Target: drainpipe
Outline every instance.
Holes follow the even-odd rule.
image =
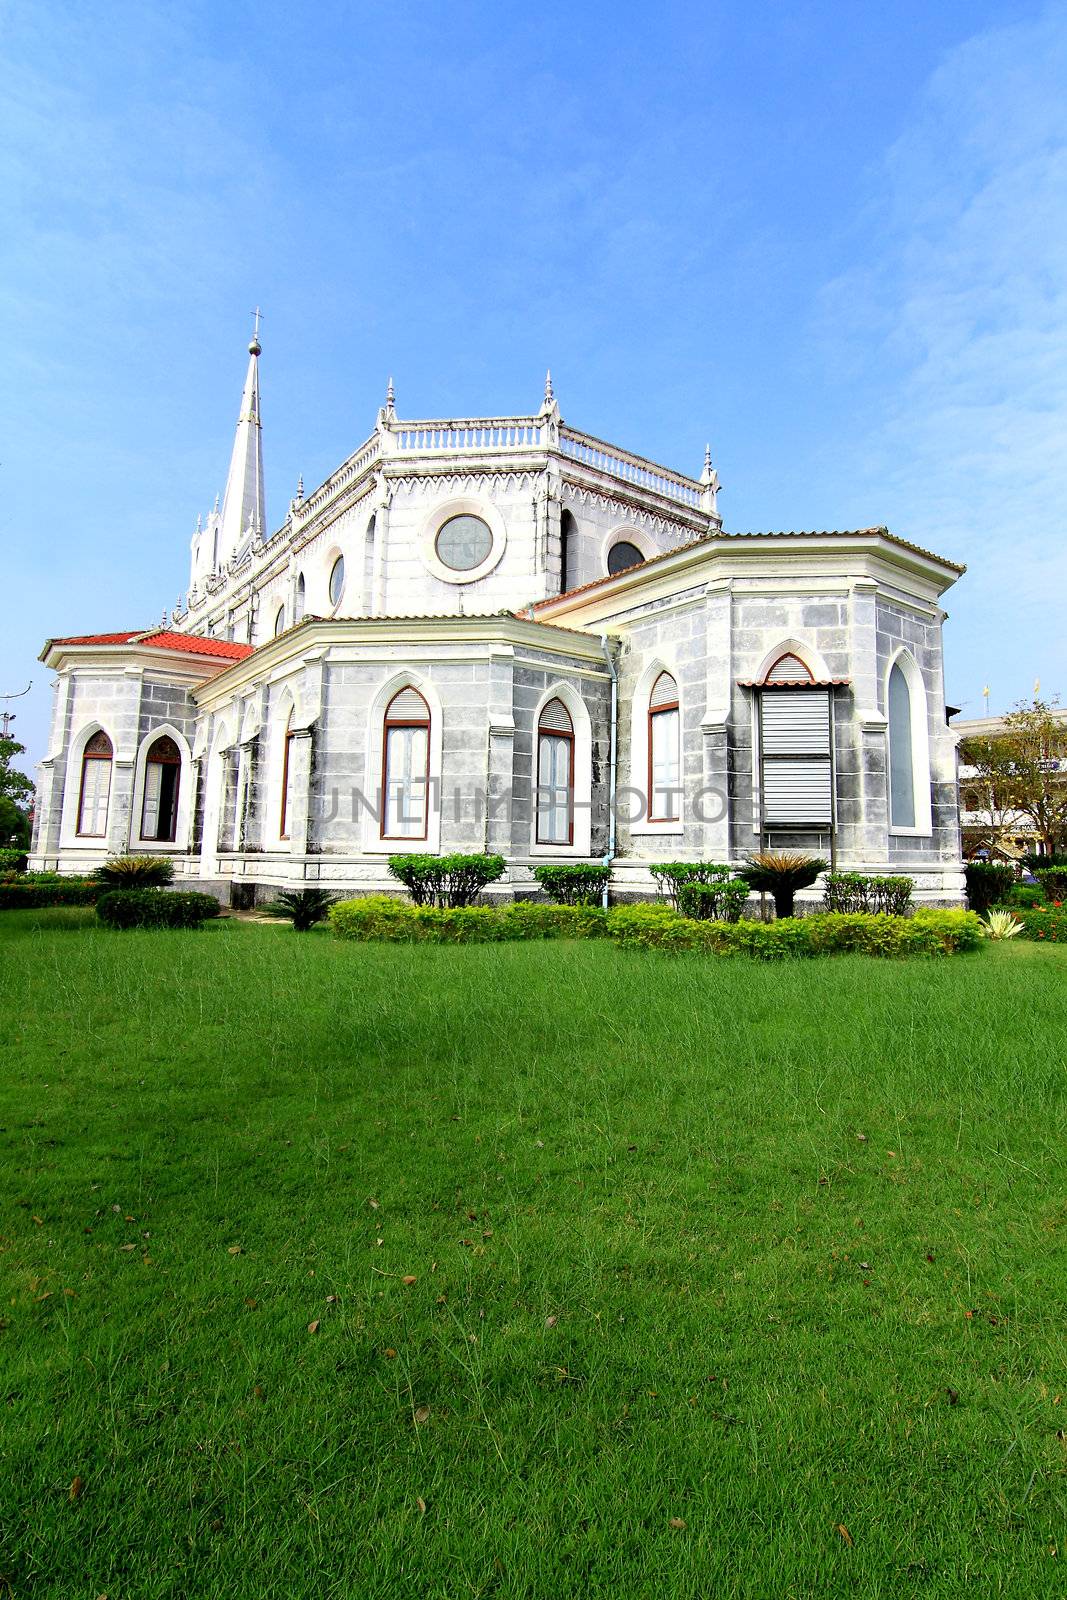
[[[616,837],[617,736],[618,710],[618,677],[613,648],[609,642],[607,634],[602,634],[600,641],[611,677],[611,699],[609,753],[609,793],[608,848],[602,863],[610,868],[615,855]],[[609,883],[605,882],[602,904],[607,909],[609,894]]]

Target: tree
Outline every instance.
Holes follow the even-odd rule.
[[[989,814],[991,846],[998,816],[1002,822],[1013,815],[1029,820],[1049,854],[1060,852],[1067,843],[1067,722],[1057,712],[1056,703],[1035,699],[1032,704],[1021,704],[1003,719],[1003,732],[962,740],[960,747],[961,761],[972,770],[964,779],[965,788],[980,797]]]
[[[13,841],[18,847],[29,847],[31,831],[29,807],[35,787],[32,779],[10,765],[13,759],[25,753],[25,747],[9,737],[0,737],[0,847],[4,847]]]

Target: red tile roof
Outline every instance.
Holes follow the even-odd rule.
[[[58,638],[51,641],[52,645],[110,646],[128,643],[169,650],[179,653],[212,657],[230,661],[242,660],[254,652],[251,645],[213,638],[182,634],[171,631],[157,629],[146,631],[120,632]]]
[[[152,633],[140,636],[136,642],[149,647],[222,658],[229,660],[242,660],[253,653],[254,646],[215,638],[181,634],[174,632],[158,630]]]

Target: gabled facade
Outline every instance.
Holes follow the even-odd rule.
[[[49,641],[42,658],[58,673],[52,738],[39,783],[35,863],[75,872],[123,849],[171,853],[181,878],[244,901],[307,881],[349,890],[387,885],[386,857],[399,851],[495,850],[508,858],[505,892],[528,891],[540,860],[609,859],[617,895],[649,893],[651,861],[692,858],[739,861],[760,846],[811,848],[843,870],[909,873],[922,899],[953,903],[962,892],[953,735],[945,725],[941,596],[963,569],[875,527],[848,533],[730,534],[723,529],[711,456],[693,479],[578,431],[562,421],[549,378],[536,414],[488,419],[400,420],[391,383],[371,436],[311,495],[299,487],[281,527],[266,540],[257,338],[253,339],[226,493],[193,537],[190,588],[161,630]]]

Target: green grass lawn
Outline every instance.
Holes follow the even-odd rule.
[[[529,1597],[1044,1596],[1063,1592],[1067,1562],[1066,953],[1013,942],[970,957],[891,964],[855,957],[777,964],[626,953],[601,943],[414,948],[335,944],[327,934],[227,922],[194,933],[104,932],[83,912],[26,913],[0,918],[0,1597],[154,1600],[158,1597]]]

